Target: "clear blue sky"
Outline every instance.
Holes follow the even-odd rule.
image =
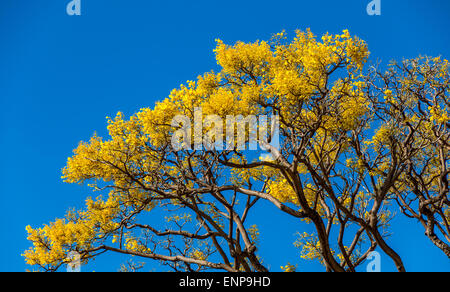
[[[89,194],[82,186],[64,184],[60,177],[67,158],[80,140],[86,140],[96,131],[105,137],[106,116],[114,116],[118,110],[129,115],[166,97],[172,88],[216,67],[213,52],[216,37],[228,43],[265,39],[284,29],[289,32],[310,27],[315,34],[338,33],[346,28],[368,42],[372,59],[379,58],[384,61],[427,55],[441,55],[450,59],[450,0],[382,0],[382,16],[371,17],[366,14],[366,6],[371,0],[337,0],[305,1],[267,0],[250,1],[240,0],[216,1],[82,0],[82,16],[67,16],[66,9],[67,0],[0,0],[0,7],[0,227],[0,271],[22,271],[27,268],[20,254],[30,245],[26,240],[25,226],[29,224],[36,227],[62,216],[69,207],[79,206]],[[423,229],[412,221],[395,220],[393,228],[394,235],[388,240],[403,257],[407,269],[411,271],[450,271],[450,261],[424,237]],[[292,244],[297,226],[276,211],[270,221],[260,225],[262,238],[261,252],[266,262],[276,269],[299,256]],[[98,271],[118,269],[104,256],[89,268]],[[322,270],[318,265],[298,261],[299,270]],[[392,270],[393,266],[388,257],[382,256],[383,270]]]

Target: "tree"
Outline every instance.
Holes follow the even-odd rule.
[[[448,179],[449,169],[449,61],[424,57],[391,64],[386,72],[367,64],[369,53],[366,43],[345,31],[340,35],[326,34],[319,40],[309,31],[297,31],[295,39],[289,41],[283,32],[274,36],[270,42],[238,43],[230,47],[219,40],[215,52],[221,71],[207,73],[173,91],[167,99],[141,111],[126,120],[121,112],[113,119],[108,118],[109,140],[94,136],[89,142],[81,142],[62,173],[67,183],[90,183],[94,191],[108,195],[87,200],[85,210],[67,212],[66,217],[37,229],[27,227],[33,247],[24,253],[27,263],[48,271],[54,271],[67,261],[67,253],[77,251],[84,262],[108,251],[156,260],[176,271],[201,271],[209,269],[231,271],[268,271],[258,251],[259,228],[247,222],[257,205],[267,200],[275,207],[273,212],[283,212],[299,222],[313,225],[316,231],[311,234],[300,232],[296,243],[302,258],[321,261],[327,271],[355,271],[377,247],[391,258],[399,271],[406,271],[402,259],[389,244],[389,224],[397,204],[406,216],[419,220],[431,241],[449,257],[450,212]],[[213,127],[225,129],[228,125],[207,122],[207,116],[224,119],[228,116],[277,116],[279,120],[279,145],[273,145],[275,126],[268,140],[259,135],[257,141],[270,153],[259,158],[254,152],[236,147],[240,139],[233,122],[231,148],[219,150],[206,143],[199,149],[198,139],[207,135],[207,141],[221,141],[231,135],[208,135]],[[205,129],[184,128],[184,135],[176,136],[182,126],[173,119],[181,116],[191,121],[199,118],[193,110],[202,108],[200,119],[206,125]],[[255,131],[242,120],[236,122],[237,127],[243,123],[245,144],[250,144]],[[293,271],[296,267],[288,263],[284,270]]]

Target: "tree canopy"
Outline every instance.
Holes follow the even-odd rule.
[[[28,264],[47,271],[54,271],[69,261],[68,254],[76,250],[84,263],[103,253],[116,253],[156,260],[176,271],[224,270],[229,271],[267,271],[268,267],[258,249],[261,240],[259,226],[249,224],[248,219],[265,200],[274,206],[272,212],[282,212],[299,222],[298,238],[295,243],[302,258],[321,261],[327,271],[355,271],[377,247],[390,257],[399,271],[406,271],[401,255],[389,245],[390,220],[395,216],[405,216],[422,225],[427,237],[450,258],[450,207],[448,182],[450,141],[449,62],[441,58],[420,57],[391,63],[382,70],[378,64],[368,65],[369,51],[365,42],[346,31],[337,35],[327,34],[319,38],[309,30],[297,32],[292,40],[283,33],[275,34],[271,40],[227,45],[218,39],[215,54],[220,71],[207,73],[171,92],[170,96],[151,108],[144,108],[128,119],[121,113],[108,120],[109,137],[105,139],[94,135],[89,142],[81,142],[63,170],[63,179],[69,183],[87,183],[98,195],[96,199],[88,198],[84,210],[70,210],[63,218],[37,229],[26,227],[33,246],[23,254]],[[200,150],[193,147],[174,149],[172,138],[179,128],[173,124],[174,117],[182,115],[194,120],[194,108],[202,108],[202,119],[212,114],[224,119],[228,116],[279,116],[279,146],[265,145],[270,155],[259,157],[259,152],[236,149],[219,150],[206,147]],[[282,269],[293,272],[296,259],[290,259]],[[313,225],[315,232],[307,233],[300,229],[303,223]],[[197,137],[193,130],[189,142],[193,144]]]

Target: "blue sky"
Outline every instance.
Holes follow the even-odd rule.
[[[20,254],[30,245],[26,240],[25,225],[36,227],[62,216],[68,208],[79,206],[90,195],[84,187],[65,184],[60,179],[61,169],[79,141],[88,139],[96,131],[105,137],[106,116],[114,116],[119,110],[129,115],[166,97],[171,90],[182,83],[216,67],[213,52],[216,37],[228,43],[265,39],[284,29],[291,34],[296,29],[311,28],[315,34],[339,33],[346,28],[368,42],[372,60],[380,59],[384,61],[427,55],[440,55],[450,59],[450,0],[382,0],[382,16],[369,17],[366,13],[366,6],[371,0],[273,1],[250,1],[240,0],[216,1],[82,0],[82,16],[68,16],[65,9],[70,0],[1,0],[0,5],[0,162],[0,271],[23,271],[27,268]],[[394,222],[393,235],[388,241],[403,257],[407,269],[411,271],[450,271],[450,261],[424,237],[423,229],[412,221],[399,219]],[[275,269],[298,256],[292,243],[297,226],[275,211],[272,219],[261,225],[263,243],[261,251],[265,261]],[[98,271],[118,269],[104,256],[88,268]],[[298,261],[299,270],[322,270],[318,265]],[[383,270],[393,270],[393,265],[387,257],[382,255]],[[277,240],[287,235],[292,237],[282,241]]]

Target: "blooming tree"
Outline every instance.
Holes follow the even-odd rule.
[[[121,113],[108,121],[109,138],[103,139],[95,135],[90,141],[80,143],[62,173],[67,183],[88,183],[99,196],[86,200],[86,209],[69,211],[64,218],[37,229],[26,227],[33,246],[24,255],[28,264],[52,272],[68,262],[67,255],[76,250],[84,263],[103,253],[119,253],[158,261],[176,271],[224,270],[229,271],[268,271],[263,254],[257,253],[262,231],[247,219],[258,211],[257,206],[265,201],[273,205],[273,212],[282,212],[298,223],[298,238],[295,243],[302,258],[321,261],[327,271],[355,271],[377,247],[391,258],[399,271],[406,271],[402,259],[389,243],[389,223],[396,211],[422,223],[428,238],[450,258],[449,143],[449,64],[445,59],[423,57],[391,64],[383,71],[367,64],[369,53],[366,43],[346,31],[339,35],[326,34],[319,39],[309,31],[298,31],[292,41],[283,33],[277,34],[268,42],[225,44],[219,40],[215,52],[220,71],[207,73],[171,92],[169,97],[152,108],[144,108],[127,120]],[[219,150],[209,147],[200,150],[189,146],[200,138],[192,131],[188,147],[174,149],[173,136],[179,128],[173,123],[174,117],[182,115],[193,121],[195,108],[202,108],[202,118],[213,115],[224,119],[229,116],[279,116],[279,145],[263,144],[270,155],[260,157],[258,152],[239,149]],[[313,225],[314,233],[305,233],[302,229],[307,224]],[[295,266],[288,262],[284,270],[294,272]],[[199,133],[206,135],[212,123]],[[252,132],[247,128],[246,143]]]

